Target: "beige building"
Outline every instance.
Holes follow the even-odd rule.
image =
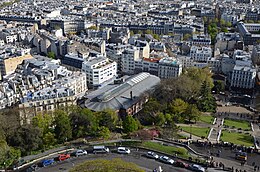
[[[56,109],[67,107],[72,105],[76,105],[76,96],[70,96],[68,97],[60,97],[49,99],[45,99],[36,101],[32,101],[20,104],[19,105],[19,109],[20,121],[21,125],[26,124],[26,123],[29,124],[34,116],[39,115],[37,114],[51,113]]]
[[[26,55],[13,57],[2,59],[4,60],[0,60],[0,73],[3,75],[8,75],[12,73],[16,70],[17,66],[21,64],[24,61],[22,60],[28,59],[32,59],[33,57],[29,54]]]

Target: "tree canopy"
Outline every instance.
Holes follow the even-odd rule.
[[[135,164],[134,163],[126,162],[120,159],[114,159],[110,160],[98,159],[99,160],[95,160],[87,161],[83,163],[78,165],[69,171],[72,172],[114,172],[118,171],[123,172],[145,172]]]

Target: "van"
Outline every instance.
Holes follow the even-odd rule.
[[[109,153],[109,148],[108,148],[104,146],[94,146],[93,148],[93,152],[94,154],[99,153]]]

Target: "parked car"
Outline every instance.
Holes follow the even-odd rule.
[[[63,161],[70,158],[70,154],[60,154],[58,157],[59,162],[60,161]]]
[[[35,164],[31,165],[28,169],[27,167],[26,172],[33,172],[38,170],[39,168],[37,164]]]
[[[166,156],[160,156],[159,160],[162,162],[169,164],[174,164],[174,160]]]
[[[108,148],[104,146],[94,146],[93,148],[93,152],[94,154],[99,153],[109,153],[109,148]]]
[[[154,159],[158,159],[159,157],[157,154],[151,151],[149,151],[148,153],[147,151],[146,157]]]
[[[123,147],[118,147],[117,152],[121,154],[130,154],[130,149]]]
[[[189,166],[190,165],[180,160],[177,160],[175,163],[175,164],[177,167],[188,168]]]
[[[53,164],[54,163],[54,159],[46,159],[42,161],[41,164],[44,168],[45,167]]]
[[[76,156],[76,157],[80,156],[87,155],[87,151],[85,150],[77,150],[77,151],[72,153],[72,156]]]
[[[191,164],[189,167],[190,170],[197,172],[205,172],[205,168],[202,167],[202,166],[195,164]]]

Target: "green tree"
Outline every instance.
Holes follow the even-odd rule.
[[[152,30],[145,30],[145,34],[153,34]]]
[[[213,90],[217,93],[225,91],[225,86],[223,81],[218,80],[214,82],[214,85]]]
[[[54,113],[54,119],[55,117],[54,123],[55,129],[54,127],[54,132],[56,136],[57,140],[58,138],[58,143],[63,143],[72,138],[72,131],[70,123],[70,119],[67,113],[62,110],[56,110]]]
[[[104,126],[110,129],[108,130],[112,130],[111,131],[115,129],[119,120],[118,118],[118,114],[113,110],[111,109],[107,109],[100,112],[97,112],[98,118],[99,126]]]
[[[229,30],[225,27],[221,27],[221,32],[227,33],[228,31]]]
[[[158,115],[156,115],[155,120],[156,123],[154,123],[158,126],[161,126],[165,124],[166,120],[164,114],[162,113],[158,113]]]
[[[198,99],[198,103],[197,104],[199,109],[204,112],[215,112],[216,108],[216,103],[214,98],[212,94],[211,93],[211,87],[207,81],[204,81],[201,87],[201,91],[200,95]]]
[[[145,125],[151,125],[156,122],[155,119],[155,118],[160,111],[162,110],[162,106],[161,105],[157,100],[153,99],[149,99],[149,101],[145,104],[143,109],[137,114],[137,117],[142,124]]]
[[[21,150],[22,154],[23,155],[27,155],[31,153],[31,151],[33,151],[37,150],[41,148],[43,144],[42,143],[42,130],[29,124],[26,125],[24,125],[18,128],[16,132],[13,135],[8,142],[12,146]]]
[[[99,128],[99,136],[106,140],[110,138],[110,130],[106,127],[102,126],[100,127]]]
[[[53,120],[52,116],[49,114],[45,114],[43,115],[40,114],[36,115],[36,116],[32,118],[32,125],[35,127],[37,127],[42,130],[43,134],[48,133],[50,130]]]
[[[47,57],[52,58],[50,59],[55,59],[56,57],[55,53],[52,51],[47,53]]]
[[[97,26],[93,26],[95,25],[91,26],[87,29],[92,30],[98,30]]]
[[[225,25],[227,27],[231,27],[232,25],[232,23],[230,22],[226,22]]]
[[[86,161],[83,163],[78,165],[69,171],[72,172],[117,172],[115,171],[122,172],[144,172],[144,170],[140,169],[136,164],[123,161],[124,160],[118,159],[106,160],[102,159],[99,159],[95,160]]]
[[[123,121],[123,129],[125,133],[128,133],[138,130],[138,124],[136,120],[136,118],[135,120],[132,116],[128,115],[127,115],[125,119]]]
[[[48,148],[55,145],[57,143],[57,139],[55,138],[55,134],[51,132],[48,132],[44,134],[43,138],[43,142],[44,146]]]
[[[175,120],[177,120],[177,121],[181,119],[182,117],[183,119],[183,115],[186,110],[188,106],[188,103],[187,103],[181,99],[177,98],[177,100],[176,98],[170,106],[170,112],[175,116]]]
[[[198,109],[196,105],[194,104],[189,104],[185,112],[185,115],[186,121],[187,119],[190,123],[193,119],[196,123],[197,120],[199,120],[201,113]]]
[[[185,34],[183,37],[183,39],[184,41],[188,41],[192,36],[191,34]]]
[[[138,29],[137,34],[143,34],[143,31],[139,30]]]
[[[98,123],[97,116],[90,110],[85,108],[83,109],[76,107],[70,113],[71,122],[73,137],[76,138],[88,136],[93,136],[97,135],[97,130],[99,125]]]
[[[133,37],[134,33],[131,29],[130,34],[131,37],[132,35]]]

